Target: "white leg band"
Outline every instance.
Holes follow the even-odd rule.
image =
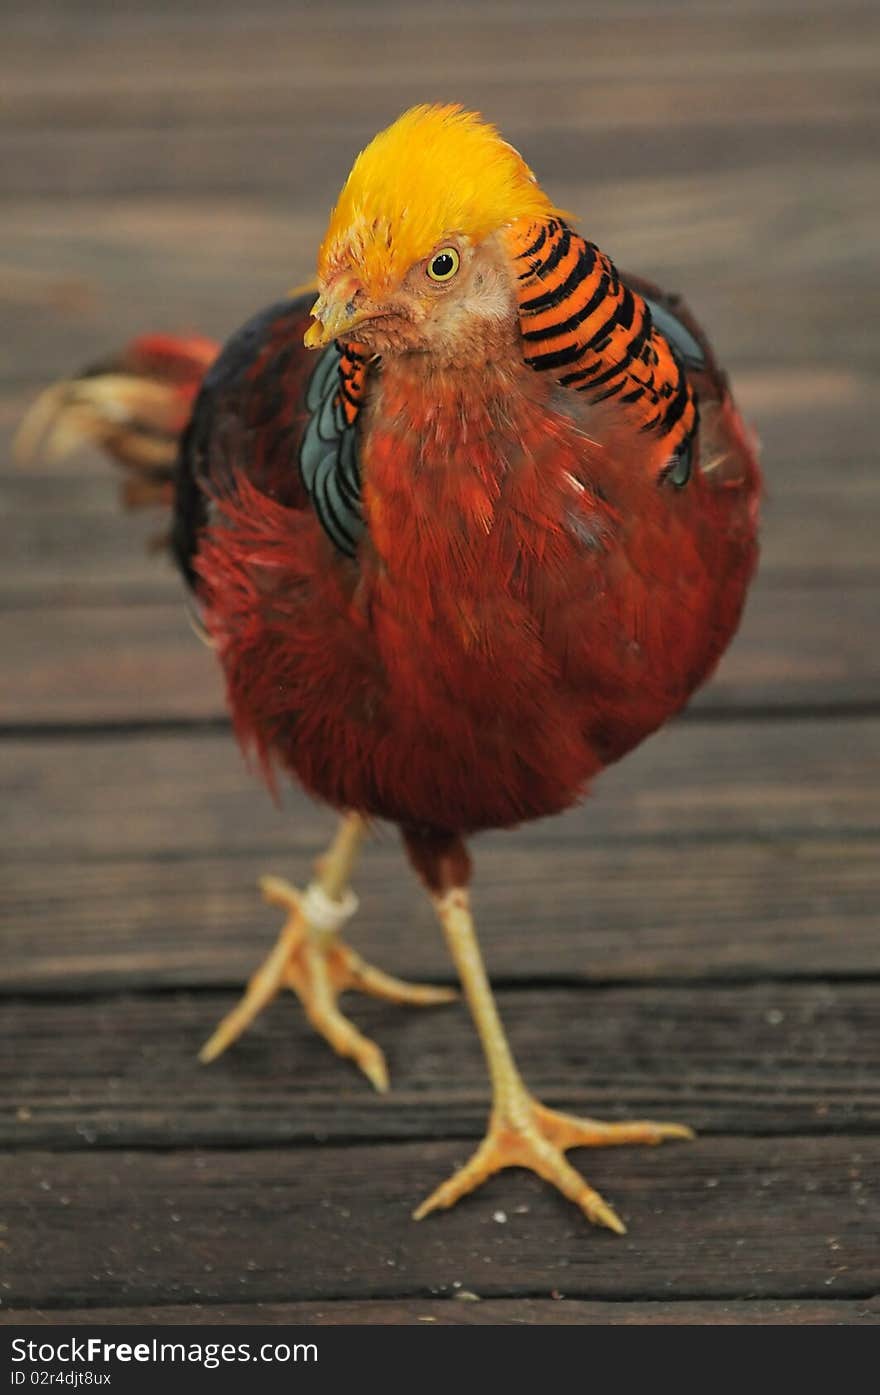
[[[331,899],[318,882],[311,882],[300,900],[300,911],[311,927],[318,931],[332,934],[339,930],[358,909],[358,897],[349,889],[340,901]]]

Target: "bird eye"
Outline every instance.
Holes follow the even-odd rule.
[[[460,268],[460,255],[454,247],[445,247],[432,257],[426,268],[428,277],[436,282],[446,282],[452,279]]]

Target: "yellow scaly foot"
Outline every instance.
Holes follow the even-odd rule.
[[[592,1221],[622,1235],[626,1228],[614,1210],[566,1160],[565,1150],[576,1147],[658,1143],[667,1139],[687,1139],[695,1136],[687,1126],[646,1121],[607,1123],[571,1116],[547,1108],[529,1094],[516,1065],[497,1010],[476,937],[466,887],[455,887],[433,898],[479,1034],[489,1069],[493,1101],[487,1135],[469,1161],[431,1194],[413,1214],[418,1221],[435,1209],[447,1208],[499,1170],[515,1166],[530,1169],[555,1186]]]
[[[303,893],[279,877],[265,877],[259,882],[265,900],[288,911],[288,918],[272,951],[253,975],[241,1000],[221,1022],[198,1055],[203,1064],[213,1061],[235,1041],[284,987],[295,991],[311,1023],[339,1055],[352,1059],[380,1093],[388,1090],[388,1074],[384,1055],[379,1047],[361,1033],[336,1005],[341,992],[358,990],[393,1003],[422,1006],[449,1002],[458,995],[450,988],[406,983],[372,966],[340,939],[338,929],[356,909],[356,899],[348,888],[348,878],[363,832],[363,822],[354,814],[343,822],[332,847],[319,866],[319,878]]]
[[[432,1193],[412,1214],[418,1221],[435,1209],[447,1208],[496,1173],[512,1166],[531,1170],[555,1186],[593,1222],[622,1235],[626,1228],[612,1207],[581,1176],[565,1159],[565,1150],[577,1147],[605,1147],[629,1144],[657,1144],[667,1139],[687,1139],[695,1136],[688,1127],[675,1124],[637,1121],[610,1124],[586,1118],[582,1119],[552,1110],[531,1097],[523,1086],[517,1085],[510,1100],[493,1108],[486,1136],[470,1160]]]

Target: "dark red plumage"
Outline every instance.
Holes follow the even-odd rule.
[[[173,549],[200,606],[226,677],[230,707],[240,742],[256,752],[270,781],[280,769],[347,816],[305,896],[272,878],[263,889],[290,913],[277,945],[202,1051],[213,1060],[285,985],[297,991],[313,1024],[380,1089],[388,1088],[384,1057],[335,1007],[340,991],[356,987],[398,1003],[439,1003],[449,990],[403,984],[366,964],[337,937],[354,904],[347,885],[366,816],[398,822],[412,861],[431,893],[483,1044],[494,1092],[487,1137],[469,1163],[415,1212],[447,1206],[503,1166],[527,1166],[554,1183],[592,1219],[620,1232],[622,1220],[563,1158],[569,1147],[689,1137],[687,1127],[643,1121],[606,1125],[549,1111],[528,1093],[506,1041],[480,957],[468,904],[469,859],[463,835],[560,812],[584,795],[592,778],[676,713],[714,668],[738,624],[757,553],[759,472],[752,444],[702,332],[679,300],[617,270],[548,200],[517,153],[474,115],[451,108],[416,108],[378,138],[354,165],[319,254],[320,297],[288,300],[255,317],[218,354],[208,341],[145,338],[94,373],[47,392],[31,418],[31,434],[65,422],[97,440],[133,470],[137,503],[162,498],[174,476]],[[454,174],[456,148],[476,161],[481,178],[439,190],[426,184],[425,141]]]
[[[238,345],[210,376],[196,425],[191,467],[202,487],[222,499],[204,532],[189,537],[207,622],[225,668],[237,731],[267,762],[277,762],[323,799],[401,822],[461,831],[500,826],[559,811],[581,796],[590,778],[666,720],[710,673],[737,625],[754,562],[758,474],[748,437],[714,365],[702,374],[700,460],[684,490],[659,484],[650,446],[607,411],[600,445],[587,442],[577,420],[559,415],[560,389],[518,363],[424,375],[425,363],[398,359],[384,363],[364,410],[362,455],[369,530],[356,561],[339,554],[309,507],[294,461],[305,425],[305,388],[314,360],[299,346],[308,320],[305,304],[286,306],[264,321],[242,362]]]

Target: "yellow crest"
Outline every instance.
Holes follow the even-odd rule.
[[[399,282],[411,265],[429,254],[445,234],[459,234],[476,244],[493,232],[521,218],[542,219],[556,211],[521,156],[480,116],[455,105],[424,105],[409,109],[359,153],[334,209],[319,253],[318,274],[325,281],[344,268],[353,270],[373,294]]]

